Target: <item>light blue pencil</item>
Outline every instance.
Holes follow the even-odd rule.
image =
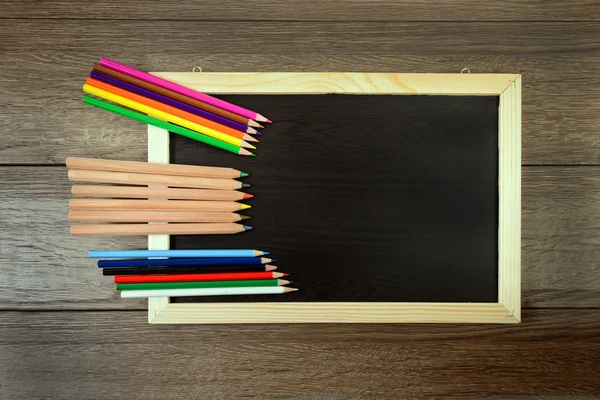
[[[232,249],[228,250],[123,250],[109,251],[97,250],[89,251],[89,258],[138,258],[161,257],[179,258],[188,257],[255,257],[269,254],[269,252],[247,249]]]

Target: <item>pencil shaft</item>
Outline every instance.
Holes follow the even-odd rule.
[[[87,84],[84,84],[83,90],[88,93],[118,104],[152,116],[186,128],[211,137],[218,140],[229,143],[233,145],[241,147],[244,142],[240,139],[225,134],[173,115],[125,98]]]
[[[244,260],[248,259],[255,260],[254,257],[269,254],[262,251],[251,249],[183,249],[181,250],[92,250],[87,253],[90,258],[134,258],[157,257],[171,257],[170,261],[175,261],[171,258],[187,258],[187,261],[195,261],[200,262],[204,260],[214,261],[226,259],[235,260]],[[129,260],[104,260],[103,262],[120,262]],[[137,261],[168,261],[170,260],[134,260]],[[220,264],[223,265],[236,265],[234,264]],[[153,264],[156,265],[168,265],[166,264]]]
[[[70,206],[71,210],[120,211],[135,210],[158,211],[186,211],[190,212],[194,211],[203,212],[234,212],[250,207],[242,203],[232,202],[206,201],[180,200],[137,200],[115,199],[70,199]]]
[[[151,283],[117,284],[116,286],[116,290],[144,290],[177,289],[200,288],[216,288],[239,287],[261,287],[280,286],[278,279],[267,279],[263,280],[249,280],[225,281],[173,282]]]
[[[250,125],[253,121],[247,118],[211,105],[181,94],[145,81],[103,66],[95,63],[92,70],[110,77],[153,92],[206,111],[245,125]]]
[[[123,89],[93,78],[87,78],[86,83],[92,86],[106,91],[138,103],[186,120],[227,135],[243,140],[246,133],[215,122],[197,115],[163,103]]]
[[[234,190],[239,189],[243,186],[241,182],[231,179],[201,178],[199,177],[177,176],[167,175],[114,172],[86,170],[78,170],[72,169],[68,171],[68,176],[71,181],[104,183],[136,185],[148,185],[178,187],[196,188],[226,190]]]
[[[235,213],[217,212],[182,212],[174,211],[170,212],[160,211],[138,211],[134,210],[124,211],[97,211],[78,210],[70,211],[68,215],[69,221],[74,222],[106,222],[110,223],[143,222],[238,222],[245,218],[240,215]]]
[[[93,70],[90,74],[92,78],[133,93],[168,105],[194,114],[220,124],[245,133],[254,131],[249,128],[247,124],[243,124],[212,113],[185,103],[154,92],[132,84],[128,83]]]
[[[110,198],[169,199],[203,200],[206,201],[239,201],[253,196],[242,192],[231,190],[193,189],[179,188],[142,187],[138,186],[119,186],[97,185],[73,185],[71,191],[73,197],[99,197]]]
[[[143,162],[101,159],[74,157],[67,157],[66,161],[66,165],[68,169],[107,171],[113,172],[132,173],[148,174],[169,175],[187,177],[215,178],[220,179],[234,179],[242,177],[241,171],[231,168],[201,166],[177,164],[167,164]]]
[[[169,282],[210,281],[246,280],[253,280],[272,279],[281,277],[282,273],[270,272],[233,272],[229,273],[184,274],[168,275],[140,275],[118,276],[114,276],[114,283],[146,283]]]
[[[133,235],[188,235],[211,234],[233,234],[243,232],[246,230],[243,225],[232,223],[178,223],[174,224],[113,224],[115,225],[101,224],[71,225],[70,232],[72,236],[110,236]]]
[[[158,275],[179,274],[200,273],[251,272],[267,272],[267,267],[263,265],[261,266],[242,266],[229,266],[215,267],[201,266],[180,268],[178,267],[143,267],[121,268],[103,268],[102,272],[104,276],[127,275]]]
[[[282,286],[275,287],[255,287],[221,288],[207,288],[185,289],[155,290],[135,290],[121,291],[121,298],[136,298],[159,297],[174,297],[197,296],[208,296],[231,295],[246,295],[269,294],[281,294],[287,292],[286,287]]]
[[[210,267],[236,266],[246,266],[261,267],[268,262],[272,262],[272,259],[255,257],[203,257],[199,258],[193,257],[183,257],[181,258],[157,259],[134,259],[112,260],[102,259],[98,261],[98,268],[125,268],[136,267],[143,268],[155,266],[170,268],[179,267],[207,268]],[[95,258],[93,255],[89,257]]]
[[[149,74],[147,73],[102,57],[100,60],[100,64],[110,68],[137,78],[182,94],[198,100],[245,117],[256,120],[258,116],[256,112],[244,108],[197,91],[188,88]]]
[[[188,138],[240,155],[242,149],[238,146],[218,140],[183,127],[142,114],[98,99],[93,98],[89,96],[83,96],[83,102],[85,103],[138,121],[161,128]]]

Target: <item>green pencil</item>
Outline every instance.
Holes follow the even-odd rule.
[[[199,133],[177,125],[148,116],[135,111],[131,110],[85,95],[82,102],[132,119],[161,128],[169,131],[222,149],[236,154],[243,155],[254,156],[254,154],[245,149]]]
[[[240,287],[254,287],[277,286],[287,285],[290,281],[279,279],[268,279],[266,280],[248,280],[226,281],[212,281],[190,282],[174,282],[152,283],[116,284],[116,290],[147,290],[170,289],[206,288],[217,288]]]

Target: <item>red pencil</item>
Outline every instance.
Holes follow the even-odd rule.
[[[252,280],[275,279],[290,275],[285,273],[271,272],[236,272],[232,273],[219,273],[197,274],[182,274],[160,275],[138,275],[116,276],[114,278],[114,283],[141,283],[164,282],[212,281],[231,280]]]

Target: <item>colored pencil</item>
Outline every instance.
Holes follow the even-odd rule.
[[[245,193],[233,190],[228,191],[224,190],[198,189],[150,187],[130,186],[89,185],[88,185],[72,185],[71,192],[74,197],[99,197],[110,198],[173,199],[199,200],[210,201],[235,201],[253,198],[252,194]]]
[[[235,213],[217,212],[180,212],[174,211],[170,212],[158,211],[139,211],[135,210],[123,211],[113,211],[77,210],[75,211],[70,211],[68,215],[69,221],[74,222],[95,222],[118,223],[141,222],[173,222],[177,223],[188,222],[194,222],[198,223],[205,222],[237,222],[248,219],[249,217]]]
[[[75,170],[73,169],[68,171],[69,180],[76,181],[117,184],[144,185],[210,189],[227,190],[235,190],[251,186],[236,180],[228,179],[189,177],[165,175],[116,172],[81,170]]]
[[[227,135],[232,136],[240,140],[253,141],[257,142],[258,140],[254,138],[249,134],[215,122],[197,115],[146,97],[117,87],[93,78],[86,78],[86,84],[87,84],[130,100],[134,102],[138,103],[183,119],[185,120]]]
[[[252,229],[252,227],[233,223],[171,223],[169,224],[96,224],[74,225],[69,229],[72,236],[111,236],[134,235],[188,235],[211,234],[234,234],[244,232]]]
[[[271,122],[265,117],[258,113],[202,93],[161,78],[105,58],[101,58],[99,63],[104,66],[120,72],[148,82],[176,92],[220,108],[227,111],[246,117],[250,119],[262,122]]]
[[[247,177],[247,173],[231,168],[202,166],[178,164],[167,164],[144,162],[115,160],[73,157],[67,157],[66,162],[67,168],[81,170],[93,170],[117,172],[169,175],[178,176],[212,178],[223,179],[233,179]]]
[[[180,109],[186,111],[228,127],[235,129],[241,132],[252,134],[260,134],[257,130],[245,124],[231,120],[185,103],[140,87],[92,70],[90,76],[94,79],[98,80],[119,88]]]
[[[260,124],[250,119],[222,109],[170,90],[131,76],[100,65],[96,62],[93,66],[93,71],[112,78],[153,92],[203,110],[230,120],[244,125],[263,128]]]
[[[259,287],[282,286],[286,285],[290,283],[288,280],[278,279],[267,279],[263,280],[248,280],[226,281],[211,281],[189,282],[173,282],[151,283],[118,284],[116,284],[115,290],[150,290],[173,289],[205,288],[234,287]]]
[[[236,146],[253,149],[256,148],[240,139],[223,133],[187,120],[183,118],[179,117],[145,105],[114,94],[105,90],[103,90],[85,83],[83,87],[84,92],[88,93],[112,102],[152,116],[180,126],[184,127],[213,138]]]
[[[234,212],[250,208],[251,206],[242,203],[234,202],[201,201],[183,200],[135,200],[113,199],[70,199],[70,208],[73,210],[85,210],[106,211],[110,210],[119,211],[135,210],[158,211],[180,211],[219,212]]]
[[[252,249],[175,249],[171,250],[92,250],[88,252],[88,258],[135,258],[158,257],[181,258],[196,258],[197,260],[210,259],[234,259],[236,260],[257,257],[270,254],[269,252]]]
[[[161,128],[180,135],[236,154],[248,156],[254,156],[254,154],[243,148],[213,138],[168,122],[163,121],[122,107],[88,96],[83,96],[83,102],[85,103],[138,121]]]
[[[180,258],[156,259],[157,258],[143,259],[122,259],[114,260],[100,259],[97,264],[99,268],[119,268],[159,266],[164,267],[199,267],[204,268],[211,267],[234,266],[262,266],[269,263],[278,261],[271,258],[259,257],[182,257]],[[98,252],[90,252],[90,258],[104,257],[105,256],[95,254]],[[127,251],[120,251],[121,254]],[[112,254],[106,257],[113,257]],[[153,257],[161,257],[159,256],[150,256]]]
[[[220,288],[208,288],[186,289],[154,290],[135,290],[121,291],[121,298],[137,298],[160,297],[177,297],[200,296],[240,295],[282,294],[298,290],[298,289],[285,286],[278,286],[274,287],[256,287]]]
[[[276,272],[232,272],[230,273],[196,274],[157,275],[140,275],[118,276],[113,277],[114,283],[145,283],[168,282],[210,281],[244,280],[250,280],[273,279],[281,278],[289,275],[284,273]]]
[[[103,276],[128,275],[157,275],[178,274],[201,273],[235,272],[265,272],[277,270],[277,266],[267,265],[261,266],[234,266],[212,267],[201,266],[184,268],[172,267],[146,267],[124,268],[106,268],[102,269]]]

